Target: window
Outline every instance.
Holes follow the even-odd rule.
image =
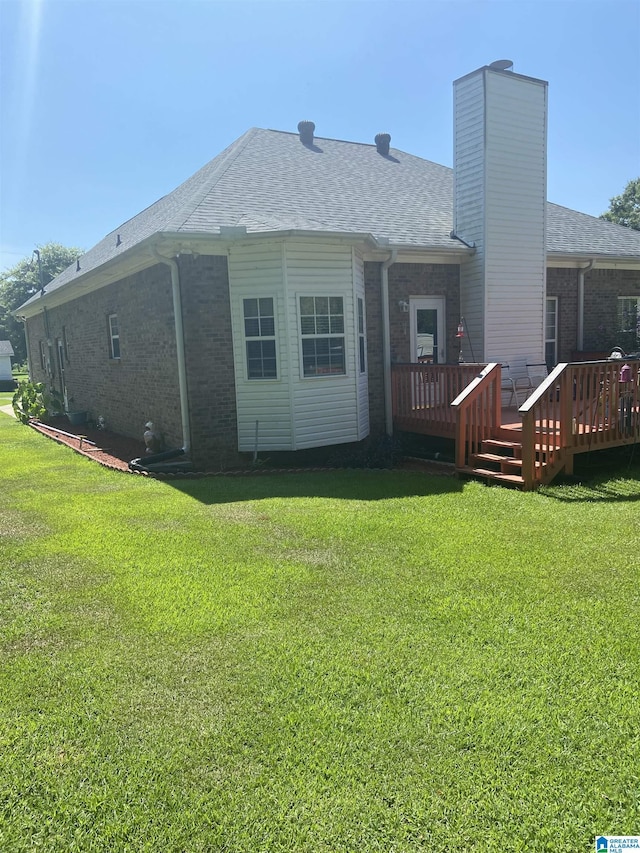
[[[551,370],[557,363],[557,344],[558,312],[558,297],[546,297],[546,304],[545,327],[545,359],[548,370]]]
[[[244,330],[246,345],[247,379],[273,379],[277,378],[274,302],[273,298],[251,298],[243,300],[244,324]]]
[[[120,341],[118,319],[117,314],[111,314],[108,318],[110,346],[110,359],[120,359]]]
[[[323,297],[303,296],[299,300],[302,353],[303,377],[310,377],[346,374],[343,297]]]
[[[357,301],[358,323],[358,334],[359,356],[359,372],[363,375],[366,371],[366,349],[365,332],[364,309],[364,300],[358,297]]]
[[[43,371],[47,371],[47,358],[46,345],[45,341],[41,340],[40,343],[40,357],[41,367]]]
[[[637,350],[640,346],[640,316],[639,309],[640,297],[619,297],[617,301],[617,316],[616,337],[615,344],[621,347],[628,352]]]

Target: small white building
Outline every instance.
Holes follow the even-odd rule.
[[[0,340],[0,382],[9,381],[13,380],[12,373],[11,358],[14,354],[10,341],[6,340]]]

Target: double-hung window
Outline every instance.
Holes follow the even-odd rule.
[[[357,302],[358,322],[358,344],[359,350],[358,354],[359,360],[359,370],[360,374],[364,374],[366,371],[366,346],[365,329],[364,306],[364,300],[358,296]]]
[[[627,351],[636,351],[640,346],[640,297],[628,297],[619,297],[617,301],[617,318],[616,337],[615,344],[620,346]]]
[[[244,330],[246,349],[247,379],[277,379],[277,371],[274,304],[273,298],[269,297],[243,299]]]
[[[545,331],[545,360],[549,372],[557,363],[558,325],[558,297],[546,297]]]
[[[312,377],[328,375],[342,375],[346,374],[344,307],[343,297],[300,296],[299,300],[303,377]]]
[[[112,314],[108,316],[109,346],[110,358],[115,360],[120,359],[120,338],[118,320],[117,314]]]

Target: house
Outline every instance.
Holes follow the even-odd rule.
[[[311,121],[300,122],[297,133],[253,128],[168,195],[118,227],[16,312],[24,318],[32,377],[55,386],[76,409],[85,409],[119,433],[139,437],[150,419],[169,446],[187,448],[196,467],[221,468],[254,451],[287,451],[357,442],[393,429],[391,374],[396,364],[421,360],[438,363],[481,362],[525,355],[531,365],[571,360],[575,352],[638,347],[637,322],[640,293],[640,233],[546,202],[547,82],[512,72],[510,63],[502,61],[476,70],[455,82],[455,153],[453,170],[390,147],[390,134],[379,133],[371,145],[318,137]]]
[[[11,389],[15,388],[15,382],[12,374],[11,357],[15,354],[9,340],[4,341],[0,340],[0,389],[6,388]]]

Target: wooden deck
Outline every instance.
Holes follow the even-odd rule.
[[[624,361],[599,361],[583,363],[560,364],[518,409],[502,407],[501,365],[397,365],[392,368],[394,425],[396,429],[428,435],[450,438],[456,441],[456,466],[459,471],[499,480],[530,489],[549,482],[561,471],[572,473],[574,456],[580,453],[640,442],[640,362],[629,362],[623,372]]]

